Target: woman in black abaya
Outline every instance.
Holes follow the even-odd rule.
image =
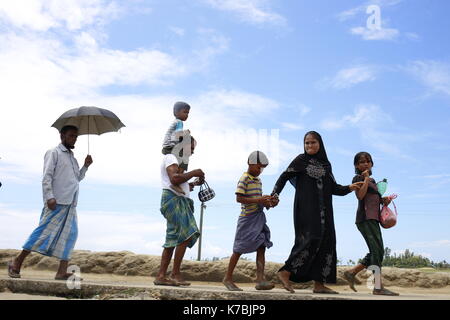
[[[337,184],[332,173],[332,168],[327,156],[321,136],[316,131],[309,131],[304,138],[304,153],[297,156],[291,163],[286,171],[282,173],[275,185],[272,195],[278,196],[283,189],[288,179],[296,190],[294,204],[295,243],[288,259],[278,273],[280,279],[285,289],[293,293],[294,291],[289,281],[302,282],[314,281],[314,293],[338,293],[324,286],[324,283],[336,283],[336,243],[332,202],[332,195],[344,196],[359,188],[362,183],[357,183],[347,186]]]

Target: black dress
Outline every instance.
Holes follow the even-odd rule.
[[[332,173],[324,148],[320,151],[321,157],[310,156],[305,153],[298,156],[278,179],[272,193],[280,194],[288,180],[295,186],[296,190],[295,194],[294,209],[295,243],[288,259],[280,270],[286,270],[291,272],[290,280],[296,282],[305,282],[313,280],[323,283],[336,283],[336,242],[333,213],[332,195],[344,196],[351,192],[350,187],[337,184]]]

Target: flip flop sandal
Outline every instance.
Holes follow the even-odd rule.
[[[396,293],[391,291],[387,289],[383,289],[385,288],[381,289],[374,289],[373,292],[374,295],[378,295],[395,296],[399,296],[399,293]]]
[[[255,287],[256,290],[270,290],[274,288],[274,285],[271,283],[267,281],[263,281],[258,283],[257,283]]]
[[[192,284],[190,283],[185,281],[181,281],[173,280],[180,286],[189,286]]]
[[[179,283],[176,282],[172,280],[167,279],[163,280],[159,280],[155,279],[153,283],[155,284],[153,285],[170,286],[180,286]]]
[[[349,287],[355,292],[357,292],[356,287],[355,289],[356,279],[355,275],[347,271],[345,271],[343,275],[345,279],[349,284]]]
[[[11,278],[21,278],[20,272],[17,272],[17,271],[13,269],[13,264],[11,260],[9,263],[8,261],[8,276]]]
[[[225,282],[223,282],[223,283],[228,290],[231,291],[242,291],[244,290],[240,288],[229,283]]]

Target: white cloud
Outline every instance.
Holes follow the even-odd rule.
[[[104,0],[16,0],[12,1],[0,1],[0,19],[5,20],[16,27],[30,29],[37,31],[47,31],[52,28],[65,28],[72,31],[81,29],[86,26],[97,24],[102,24],[118,15],[121,11],[121,9],[116,1]]]
[[[268,24],[279,25],[283,26],[286,25],[286,19],[282,16],[272,11],[269,5],[269,0],[203,0],[203,2],[207,4],[213,8],[224,11],[231,12],[235,14],[242,20],[249,23],[256,24]]]
[[[402,0],[371,0],[362,5],[343,11],[337,15],[338,20],[342,22],[355,18],[357,15],[364,18],[364,26],[354,27],[350,28],[350,33],[356,35],[361,36],[363,40],[393,40],[400,36],[400,30],[386,27],[388,20],[384,18],[384,8],[393,7],[402,2]],[[366,22],[370,15],[365,11],[372,5],[377,5],[380,9],[381,26],[375,29],[370,29],[366,27]],[[411,40],[417,40],[418,36],[414,33],[410,32],[405,34],[406,37]]]
[[[187,125],[199,139],[198,154],[205,153],[202,159],[214,159],[201,147],[209,146],[218,155],[222,150],[214,146],[225,137],[230,136],[223,132],[216,133],[217,124],[221,123],[221,128],[240,130],[248,129],[248,121],[255,112],[269,113],[279,107],[276,102],[258,95],[234,90],[215,89],[195,96],[181,97],[175,95],[159,96],[127,95],[109,95],[100,90],[111,85],[123,86],[144,85],[167,85],[184,76],[204,70],[216,55],[226,50],[229,41],[214,30],[199,30],[203,48],[195,50],[188,60],[157,50],[140,49],[128,51],[105,48],[95,35],[96,29],[86,31],[80,30],[70,34],[71,41],[66,41],[51,33],[13,31],[8,29],[5,33],[0,33],[0,77],[2,114],[0,129],[0,135],[9,139],[2,139],[2,179],[4,183],[26,183],[40,179],[44,152],[58,143],[59,138],[56,130],[49,127],[54,120],[67,109],[83,105],[94,105],[110,109],[117,114],[126,125],[121,134],[112,133],[100,136],[91,136],[90,141],[95,164],[90,168],[87,177],[91,182],[122,184],[141,184],[159,186],[160,152],[163,136],[173,116],[172,109],[174,101],[183,99],[192,103],[193,109]],[[248,152],[251,143],[245,144],[249,138],[244,135],[243,145],[235,148],[235,141],[227,140],[226,149],[242,155]],[[82,164],[87,148],[87,137],[81,136],[74,151]],[[220,163],[226,172],[231,170],[235,179],[236,168],[228,169],[226,158]],[[232,111],[224,122],[223,109]],[[200,131],[207,133],[204,139],[200,138]],[[40,8],[36,14],[45,15]],[[208,166],[215,169],[213,161]]]
[[[111,133],[100,136],[90,136],[91,148],[95,163],[89,170],[87,178],[90,182],[135,185],[133,184],[159,186],[160,150],[164,134],[173,117],[172,106],[176,100],[187,100],[193,107],[190,118],[186,125],[199,140],[198,153],[192,158],[192,165],[214,172],[213,178],[220,180],[234,179],[242,171],[240,162],[230,165],[228,156],[246,159],[250,151],[260,145],[258,140],[252,141],[256,134],[248,135],[249,124],[256,118],[268,115],[279,107],[277,102],[259,95],[236,90],[214,89],[195,96],[181,97],[175,95],[161,96],[121,95],[111,96],[100,92],[101,88],[110,85],[160,84],[194,72],[200,65],[181,64],[178,59],[163,52],[152,50],[125,51],[105,49],[89,34],[82,32],[75,36],[78,47],[72,48],[64,46],[59,40],[11,34],[0,35],[0,85],[3,89],[0,103],[8,108],[2,108],[0,135],[9,138],[2,141],[2,177],[4,183],[26,183],[31,180],[40,180],[44,152],[58,143],[57,130],[49,127],[57,117],[69,108],[84,105],[93,105],[110,109],[118,115],[126,126],[121,134]],[[80,136],[75,150],[78,160],[82,162],[87,150],[87,136]],[[275,152],[272,157],[278,158],[278,146],[273,142]],[[218,35],[210,31],[204,41],[210,36],[214,37]],[[289,150],[287,143],[280,141],[284,148]],[[207,55],[211,60],[214,53],[210,51]],[[242,142],[237,146],[234,139]],[[221,130],[228,127],[230,131]]]
[[[431,93],[438,93],[448,95],[450,95],[450,63],[438,61],[430,60],[418,60],[411,63],[407,66],[405,68],[406,71],[411,74],[430,90]]]
[[[327,78],[321,81],[321,85],[331,87],[335,89],[346,89],[354,86],[363,82],[372,81],[376,79],[377,70],[374,66],[366,65],[358,65],[340,70],[333,78]]]
[[[399,33],[400,32],[396,29],[390,28],[384,28],[376,29],[372,30],[364,27],[355,27],[350,30],[352,34],[359,35],[365,40],[392,40],[398,37]]]
[[[337,17],[340,21],[345,21],[352,18],[358,14],[365,14],[366,10],[369,5],[377,5],[381,7],[387,7],[394,6],[402,2],[404,0],[371,0],[362,5],[358,6],[344,11],[338,14]]]
[[[194,58],[188,57],[186,59],[191,62],[189,63],[195,70],[199,70],[205,69],[209,66],[211,59],[217,55],[222,53],[228,50],[230,40],[213,29],[200,28],[197,33],[201,38],[203,45],[201,49],[194,50]]]
[[[372,126],[378,122],[378,121],[383,120],[392,122],[391,118],[382,112],[379,106],[373,105],[360,105],[355,109],[353,114],[346,115],[339,119],[325,119],[321,124],[322,129],[330,130],[339,129],[349,125],[352,126],[362,128],[367,127],[368,125]]]
[[[382,152],[396,157],[410,159],[414,159],[406,155],[402,150],[402,141],[408,141],[415,138],[411,135],[400,133],[387,132],[386,127],[386,123],[394,123],[393,119],[377,105],[359,105],[352,114],[345,115],[339,118],[327,118],[321,122],[320,127],[325,130],[332,131],[345,128],[357,128],[359,131],[359,136],[369,145]],[[392,142],[392,136],[396,135],[396,140]]]

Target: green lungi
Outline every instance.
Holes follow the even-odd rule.
[[[380,226],[379,221],[370,219],[372,220],[366,220],[357,224],[357,227],[363,236],[366,242],[369,249],[369,253],[365,256],[361,262],[364,266],[368,267],[372,265],[375,265],[381,268],[384,255],[384,246]]]
[[[179,245],[189,239],[188,247],[192,248],[196,242],[200,235],[193,213],[194,213],[194,203],[192,199],[182,196],[178,196],[170,190],[163,189],[161,201],[161,207],[160,211],[167,221],[166,238],[165,244],[162,246],[165,248],[171,248]]]

